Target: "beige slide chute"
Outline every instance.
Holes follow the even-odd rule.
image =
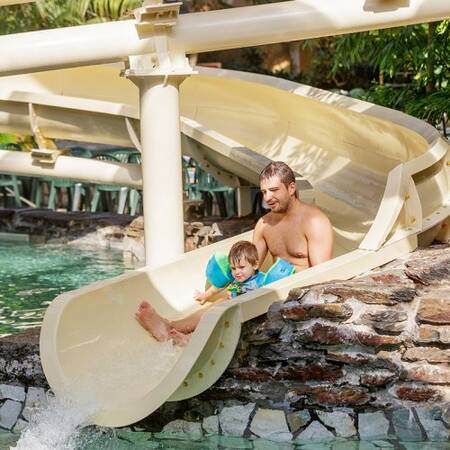
[[[273,77],[240,72],[195,68],[199,73],[185,79],[180,86],[181,143],[183,152],[203,160],[230,178],[230,184],[257,184],[259,170],[270,160],[283,160],[298,174],[300,197],[314,202],[330,217],[335,233],[335,250],[332,260],[214,307],[206,313],[184,349],[173,348],[170,343],[159,343],[140,327],[134,317],[139,301],[149,299],[159,313],[170,319],[180,318],[199,308],[192,298],[193,291],[205,285],[204,269],[209,258],[216,251],[227,251],[235,240],[251,239],[251,233],[246,233],[201,249],[171,257],[170,261],[138,270],[58,296],[47,309],[41,332],[41,360],[50,385],[58,396],[69,391],[79,399],[95,400],[100,408],[91,420],[99,425],[118,426],[130,424],[148,415],[165,402],[185,399],[201,393],[217,380],[230,362],[239,338],[241,323],[266,312],[271,303],[284,299],[291,288],[334,279],[345,279],[355,276],[414,250],[420,241],[429,242],[437,235],[450,212],[449,146],[430,125],[401,113],[361,101]],[[85,140],[121,145],[142,146],[143,117],[140,112],[138,86],[119,76],[119,68],[113,65],[66,68],[90,59],[83,48],[70,62],[70,56],[62,55],[54,65],[58,70],[27,74],[20,73],[43,69],[39,64],[20,67],[5,66],[4,73],[11,75],[0,79],[0,131],[30,133],[32,120],[46,137]],[[369,19],[383,20],[372,8],[384,4],[386,25],[400,23],[395,19],[407,14],[411,21],[427,20],[431,9],[446,2],[396,2],[358,1],[353,3],[353,21],[357,29],[372,28]],[[138,186],[143,182],[135,166],[119,165],[112,169],[92,167],[92,176],[99,182],[115,182]],[[0,172],[39,174],[40,167],[24,157],[12,169],[11,152],[1,151]],[[72,158],[59,157],[52,172],[54,176],[69,177]],[[311,18],[311,2],[296,1],[278,5],[279,9],[294,7]],[[333,34],[342,25],[336,17],[324,24],[317,35]],[[79,180],[83,165],[89,170],[90,161],[78,160],[72,166],[72,177]],[[333,18],[330,2],[324,2],[316,17]],[[145,216],[158,215],[164,218],[165,211],[148,209]],[[195,23],[195,15],[186,15],[182,23]],[[167,171],[164,181],[169,187],[173,173]],[[29,38],[23,34],[20,46]],[[160,194],[164,195],[166,185],[162,184]],[[30,119],[30,104],[35,115]],[[446,16],[443,6],[439,17]]]

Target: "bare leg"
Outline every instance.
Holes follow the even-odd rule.
[[[144,329],[145,329],[157,340],[161,342],[166,341],[171,337],[169,333],[171,328],[167,320],[161,317],[150,304],[146,301],[142,301],[139,306],[135,316]]]
[[[181,319],[175,320],[169,322],[169,326],[175,330],[181,333],[186,334],[191,333],[194,331],[202,317],[209,308],[210,306],[201,309],[196,311],[188,316]]]
[[[188,316],[181,319],[175,320],[168,322],[168,325],[172,328],[184,334],[188,334],[193,332],[197,326],[203,316],[212,306],[228,301],[228,299],[220,299],[212,303],[207,306],[196,311]]]

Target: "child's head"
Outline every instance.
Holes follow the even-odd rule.
[[[232,274],[236,280],[242,282],[254,275],[258,268],[259,264],[258,257],[258,253],[255,245],[248,241],[238,241],[231,248],[228,256]]]

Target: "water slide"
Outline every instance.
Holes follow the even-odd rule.
[[[249,73],[197,68],[198,74],[185,79],[180,88],[180,110],[183,153],[191,154],[225,182],[240,189],[257,182],[259,172],[269,160],[283,160],[297,172],[300,198],[314,202],[330,217],[335,233],[334,259],[214,307],[205,314],[185,349],[155,341],[133,318],[140,300],[149,299],[160,314],[174,320],[201,308],[191,299],[194,290],[205,285],[204,268],[210,256],[217,251],[227,251],[236,240],[252,238],[249,232],[176,257],[159,266],[147,267],[58,296],[47,309],[41,332],[41,359],[49,384],[58,396],[69,391],[79,399],[94,400],[100,407],[92,417],[92,423],[110,426],[128,425],[148,415],[165,402],[189,398],[203,392],[219,378],[231,360],[239,338],[242,323],[266,312],[271,303],[285,299],[290,289],[334,279],[348,279],[415,250],[419,242],[428,243],[439,233],[448,233],[443,225],[450,214],[449,146],[432,126],[402,113],[277,78]],[[90,52],[108,32],[131,33],[123,22],[41,32],[42,39],[29,38],[29,34],[0,37],[0,80],[0,132],[33,133],[50,138],[62,138],[141,147],[138,86],[119,76],[118,55],[152,51],[155,42],[140,42],[138,50],[121,35],[117,46],[94,58]],[[450,7],[438,1],[342,1],[342,17],[327,0],[318,7],[307,1],[258,6],[240,14],[240,38],[231,30],[220,43],[205,15],[191,14],[179,18],[178,38],[168,45],[181,45],[188,52],[280,41],[430,20],[450,16]],[[0,151],[0,172],[51,176],[141,186],[142,176],[137,166],[88,161],[60,155],[53,166],[42,164],[30,155]],[[209,15],[219,23],[233,23],[237,9]],[[92,46],[67,48],[68,40],[87,39]],[[4,59],[4,51],[29,58]],[[280,23],[282,31],[275,25],[267,38],[267,24]],[[211,34],[211,40],[197,37],[203,32]],[[33,47],[27,54],[27,43]]]

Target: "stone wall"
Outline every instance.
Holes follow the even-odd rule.
[[[214,389],[221,390],[220,384],[230,387],[247,384],[249,400],[257,400],[251,393],[255,381],[260,385],[276,380],[281,389],[270,392],[270,401],[306,405],[330,407],[344,406],[360,409],[383,409],[412,403],[432,401],[436,405],[450,402],[450,256],[447,245],[433,247],[416,252],[406,261],[397,261],[369,274],[347,282],[331,282],[304,289],[293,289],[286,302],[272,305],[267,316],[256,323],[245,324],[242,343],[226,376]]]
[[[146,430],[158,437],[161,431],[175,438],[203,439],[207,436],[214,435],[235,439],[251,437],[269,441],[303,443],[313,441],[334,442],[333,449],[348,449],[350,444],[339,442],[343,438],[371,440],[370,448],[391,448],[401,441],[404,448],[417,448],[407,443],[426,439],[437,442],[435,449],[444,449],[448,440],[450,423],[450,245],[437,245],[417,251],[406,257],[350,281],[338,281],[292,290],[286,301],[273,304],[267,314],[244,324],[240,342],[231,364],[223,375],[209,390],[190,400],[168,403],[131,429]],[[9,354],[0,339],[0,354],[1,382],[30,387],[45,386],[36,358],[37,347],[19,342]],[[3,396],[0,412],[0,427],[3,408],[11,410],[10,398]]]
[[[20,432],[26,427],[33,413],[46,404],[48,387],[39,358],[39,327],[14,335],[0,338],[0,428]]]

